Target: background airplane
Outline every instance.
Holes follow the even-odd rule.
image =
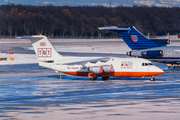
[[[140,32],[133,26],[128,26],[122,27],[113,26],[109,27],[100,27],[97,29],[104,30],[108,30],[118,32],[119,35],[129,47],[130,49],[131,47],[131,51],[127,52],[127,55],[136,57],[145,58],[155,62],[165,63],[170,64],[180,64],[180,46],[167,46],[170,44],[170,40],[168,39],[150,39],[145,36]]]
[[[19,38],[23,38],[30,39],[31,41],[37,57],[39,61],[39,65],[45,67],[64,73],[72,75],[89,77],[91,81],[92,80],[96,80],[98,77],[102,77],[103,80],[107,80],[110,77],[116,76],[123,77],[139,77],[152,76],[150,80],[154,80],[154,75],[157,75],[163,73],[163,70],[155,66],[149,61],[145,59],[137,58],[119,58],[99,57],[65,57],[61,55],[56,51],[47,38],[47,37],[41,35],[38,35],[34,36],[27,36],[17,37]]]

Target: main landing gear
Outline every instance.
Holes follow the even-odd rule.
[[[96,77],[94,78],[90,78],[90,81],[94,81],[98,78]]]
[[[109,77],[102,77],[103,82],[104,81],[107,81]]]
[[[101,77],[94,73],[89,73],[88,76],[90,79],[90,81],[94,81],[99,77]],[[110,77],[106,76],[101,76],[103,81],[109,80],[107,79]]]
[[[90,81],[94,81],[97,80],[98,77],[94,77],[96,78],[90,78]],[[103,82],[104,81],[107,81],[109,77],[102,77]]]
[[[151,78],[151,81],[155,81],[155,79],[153,75]]]

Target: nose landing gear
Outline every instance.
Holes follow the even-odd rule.
[[[153,75],[151,78],[151,81],[155,81],[155,79]]]

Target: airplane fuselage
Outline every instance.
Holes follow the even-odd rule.
[[[166,63],[175,64],[179,64],[180,62],[180,46],[162,46],[164,47],[159,47],[147,49],[139,50],[132,50],[131,52],[131,56],[149,59],[150,60],[155,62]],[[162,56],[143,56],[142,53],[147,51],[162,51]]]
[[[40,66],[47,67],[63,73],[79,76],[89,76],[90,73],[94,73],[99,76],[104,77],[111,77],[115,76],[124,77],[137,77],[152,76],[157,75],[164,72],[162,70],[155,66],[149,61],[144,59],[136,58],[110,58],[108,61],[104,62],[98,61],[94,63],[89,62],[83,65],[77,65],[79,64],[73,65],[64,65],[62,61],[67,62],[67,61],[62,58],[62,59],[58,61],[59,60],[54,61],[53,63],[45,64],[42,62],[39,63]],[[68,57],[68,60],[71,60],[76,61],[77,57]],[[91,59],[87,57],[88,58],[79,57],[78,60],[82,60]],[[70,61],[68,61],[68,62],[72,62]]]
[[[99,77],[102,77],[102,80],[106,80],[110,77],[116,76],[131,77],[139,77],[152,76],[150,80],[154,80],[154,76],[163,73],[163,70],[153,65],[149,60],[138,58],[123,58],[103,57],[65,57],[58,53],[54,48],[47,38],[47,37],[41,35],[37,35],[35,36],[29,36],[19,37],[21,38],[30,39],[33,47],[35,51],[37,57],[39,61],[39,65],[45,67],[55,70],[56,72],[60,72],[72,75],[81,76],[85,76],[90,78],[90,80],[95,80]]]

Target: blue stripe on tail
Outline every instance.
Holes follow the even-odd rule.
[[[156,43],[150,40],[141,33],[134,27],[130,26],[132,27],[117,27],[120,28],[129,28],[129,30],[112,30],[118,32],[119,35],[129,47],[133,50],[138,50],[151,48],[155,47],[159,47],[160,46]]]

